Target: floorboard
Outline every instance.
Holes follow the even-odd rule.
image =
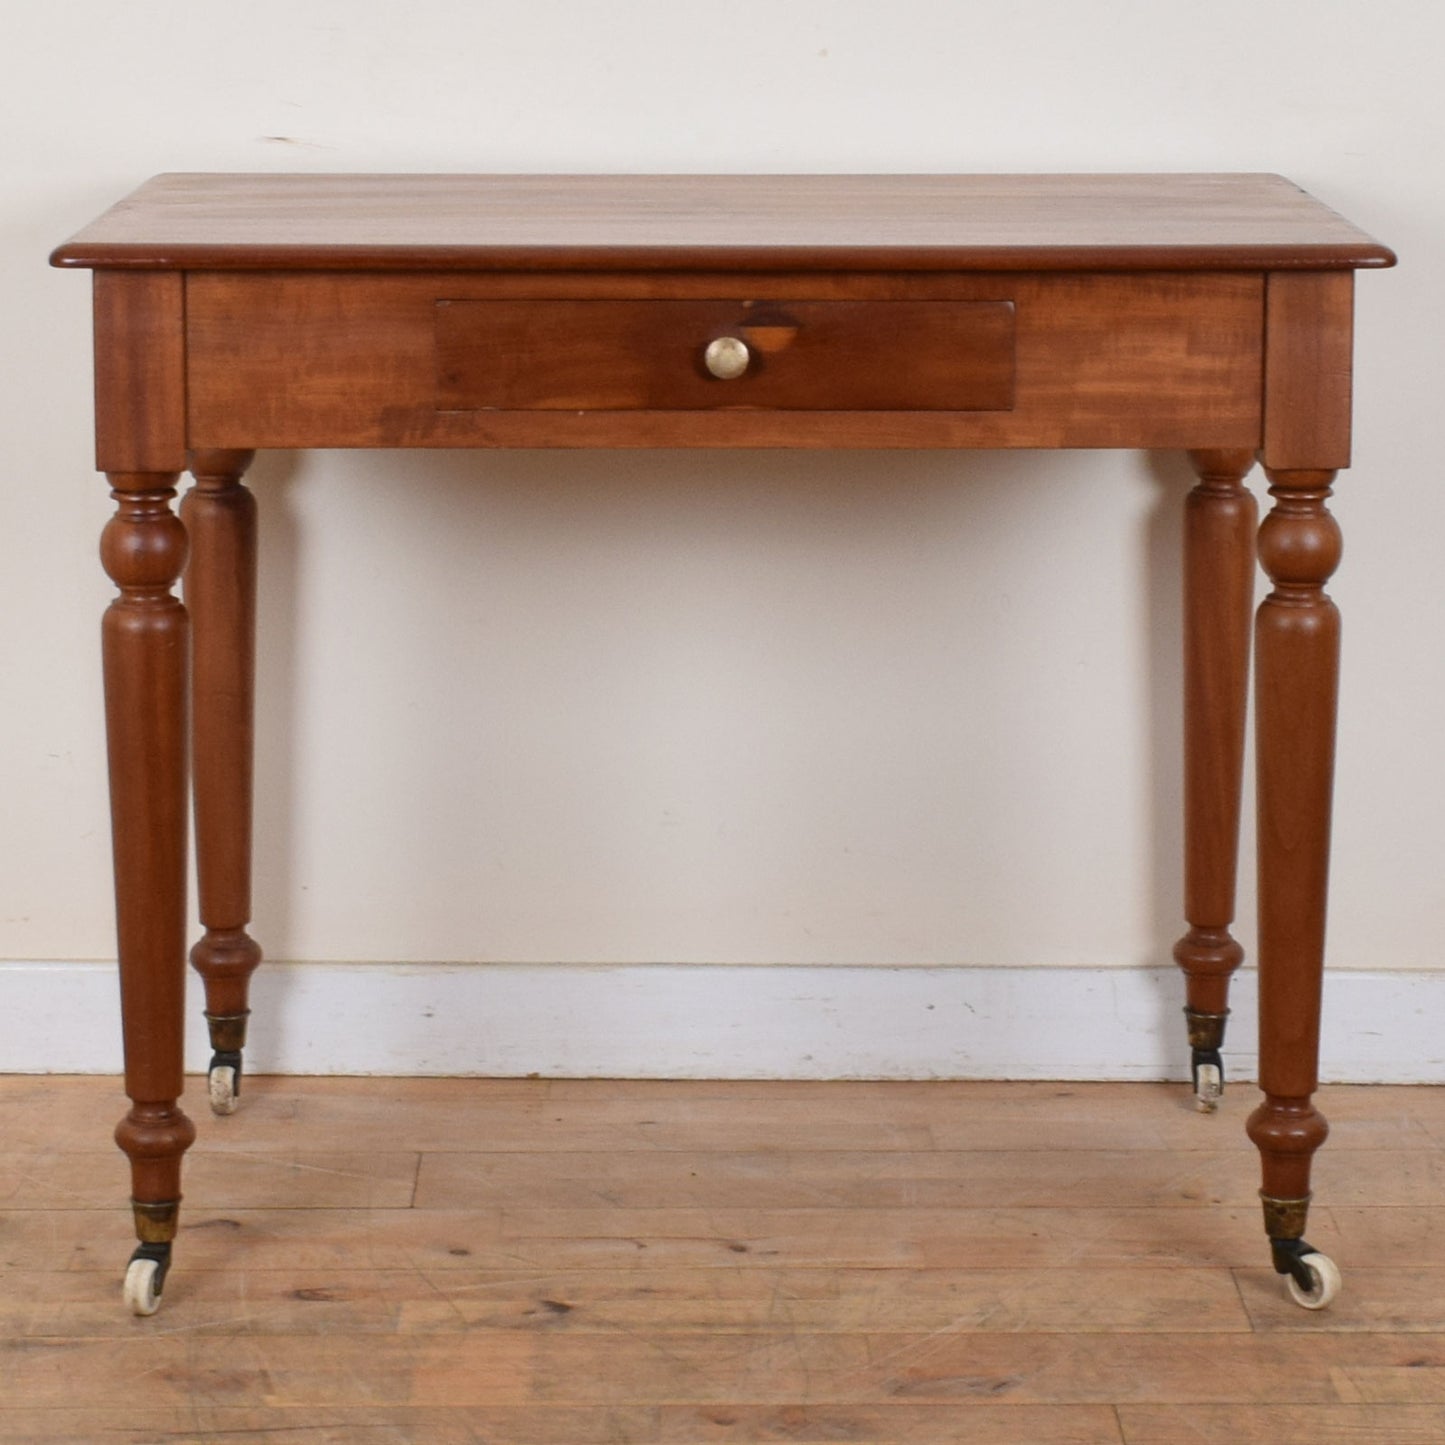
[[[1268,1263],[1256,1201],[1257,1160],[1242,1131],[1254,1091],[1234,1087],[1217,1116],[1199,1116],[1179,1085],[249,1079],[239,1113],[216,1120],[191,1093],[201,1137],[189,1158],[178,1257],[160,1314],[143,1321],[122,1313],[118,1280],[130,1246],[124,1163],[108,1139],[124,1105],[115,1079],[0,1078],[0,1392],[0,1445],[83,1441],[106,1445],[398,1445],[688,1445],[692,1442],[1098,1445],[1437,1444],[1445,1425],[1445,1090],[1334,1088],[1319,1096],[1333,1133],[1320,1157],[1310,1239],[1342,1266],[1346,1289],[1331,1310],[1310,1314],[1289,1303]]]

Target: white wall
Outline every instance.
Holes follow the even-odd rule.
[[[1180,929],[1175,551],[1187,471],[1169,454],[267,454],[252,472],[264,513],[257,931],[273,959],[519,963],[541,998],[558,982],[547,964],[999,966],[1064,972],[1157,967]],[[968,0],[733,0],[730,4],[327,0],[76,4],[9,12],[0,57],[3,570],[5,707],[0,710],[0,959],[103,960],[113,952],[95,634],[108,593],[93,547],[109,508],[91,462],[86,280],[45,269],[46,251],[147,175],[160,170],[1277,170],[1289,175],[1400,251],[1402,268],[1359,283],[1355,468],[1340,488],[1347,557],[1334,589],[1347,624],[1331,963],[1355,973],[1437,969],[1445,886],[1445,655],[1439,553],[1445,114],[1437,75],[1445,24],[1424,0],[1381,7],[1265,0],[972,3]],[[1357,1020],[1398,1065],[1389,1016]],[[1252,851],[1246,846],[1242,927],[1252,941]],[[848,1072],[846,1036],[830,1059],[796,1067]],[[1156,1021],[1174,1051],[1179,998]],[[399,1066],[380,1021],[375,1066]],[[906,1028],[889,1067],[910,1069]]]

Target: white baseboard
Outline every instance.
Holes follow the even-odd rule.
[[[1186,1076],[1181,978],[1175,969],[805,966],[267,964],[256,975],[247,1068],[256,1073],[691,1078],[973,1078],[1142,1080]],[[1326,1082],[1445,1083],[1445,976],[1436,973],[1339,970],[1327,978],[1322,1074]],[[118,997],[113,965],[94,963],[0,962],[0,1073],[112,1073],[121,1068]],[[1255,1077],[1255,975],[1245,970],[1236,979],[1225,1069],[1232,1079]],[[195,984],[188,1019],[187,1067],[202,1071],[209,1055]]]

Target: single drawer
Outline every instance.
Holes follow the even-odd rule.
[[[438,411],[702,411],[737,408],[789,411],[1009,411],[1015,403],[1015,310],[1012,301],[826,301],[506,299],[443,299],[435,304]]]

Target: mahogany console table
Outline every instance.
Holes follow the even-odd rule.
[[[1232,934],[1255,541],[1255,501],[1242,482],[1259,456],[1275,505],[1258,532],[1257,555],[1273,585],[1255,620],[1259,846],[1260,1103],[1247,1128],[1262,1154],[1264,1218],[1275,1265],[1300,1303],[1319,1308],[1337,1292],[1338,1270],[1304,1241],[1311,1159],[1327,1128],[1310,1100],[1316,1088],[1339,623],[1323,587],[1339,560],[1340,535],[1326,505],[1335,473],[1349,464],[1353,270],[1393,264],[1392,253],[1280,177],[1258,175],[713,177],[169,175],[152,180],[54,253],[54,265],[94,269],[97,454],[119,508],[102,537],[103,564],[118,587],[103,632],[128,1112],[116,1134],[130,1160],[138,1239],[124,1293],[137,1314],[157,1308],[177,1227],[182,1156],[196,1132],[181,1108],[188,763],[193,765],[202,938],[190,955],[204,980],[213,1046],[211,1101],[220,1114],[235,1107],[256,945],[249,935],[256,506],[241,479],[255,448],[436,447],[1181,448],[1197,472],[1184,530],[1187,930],[1174,953],[1184,972],[1196,1092],[1206,1108],[1217,1098],[1228,982],[1243,953]],[[171,506],[180,472],[195,478],[177,518]]]

